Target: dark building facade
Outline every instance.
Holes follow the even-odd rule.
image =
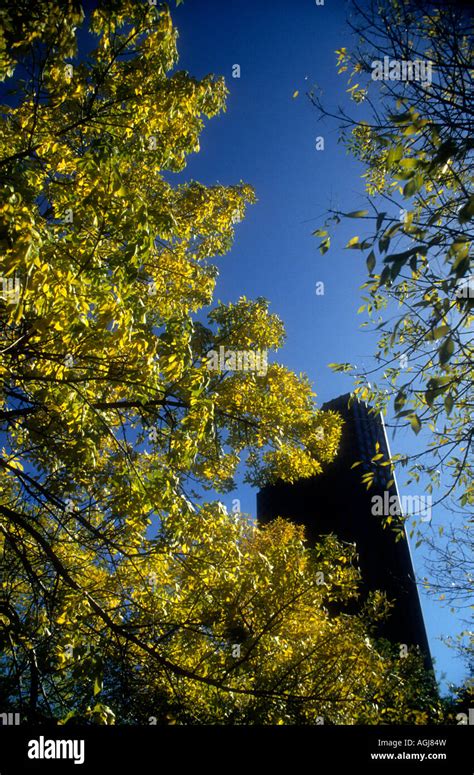
[[[396,541],[393,529],[383,527],[382,517],[373,514],[373,496],[378,495],[386,500],[395,496],[400,504],[396,483],[390,484],[389,467],[375,468],[370,459],[374,456],[376,441],[380,446],[379,452],[389,459],[389,447],[381,415],[371,413],[365,403],[355,400],[349,407],[349,393],[325,404],[322,409],[339,411],[344,420],[341,443],[337,457],[320,475],[290,484],[280,482],[262,489],[257,496],[257,520],[262,524],[280,516],[304,525],[309,542],[315,543],[323,534],[333,533],[342,541],[356,544],[362,578],[362,600],[370,590],[383,590],[395,604],[387,621],[382,624],[377,634],[396,643],[419,646],[428,668],[433,668],[407,537]],[[361,471],[376,470],[375,482],[369,490],[361,482]],[[400,519],[394,515],[391,527]],[[362,461],[362,465],[350,468],[357,461]]]

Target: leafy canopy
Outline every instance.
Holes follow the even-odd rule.
[[[400,661],[397,653],[377,649],[369,634],[386,603],[376,595],[361,616],[328,615],[328,603],[349,600],[357,594],[354,552],[330,538],[313,551],[305,546],[300,529],[281,520],[263,530],[239,514],[229,514],[215,496],[231,492],[242,472],[250,484],[315,475],[336,453],[341,427],[337,414],[318,412],[310,382],[273,361],[265,373],[207,369],[207,354],[223,346],[229,350],[276,351],[284,339],[283,325],[263,298],[211,306],[218,273],[216,259],[230,249],[236,224],[256,197],[247,184],[205,186],[194,180],[173,186],[172,173],[184,169],[188,153],[197,152],[204,121],[225,109],[226,88],[223,79],[207,76],[200,81],[177,69],[176,36],[169,10],[126,0],[99,4],[86,21],[76,2],[38,3],[25,14],[20,3],[3,3],[2,73],[12,93],[2,106],[0,234],[4,295],[0,304],[1,338],[0,456],[2,579],[1,625],[2,707],[18,707],[29,719],[174,722],[251,721],[279,723],[325,719],[335,722],[426,719],[435,713],[416,654]]]
[[[472,192],[473,112],[468,98],[472,93],[472,22],[466,9],[453,3],[434,4],[425,0],[389,1],[362,5],[353,0],[352,27],[359,45],[337,51],[338,72],[350,76],[348,92],[359,113],[354,117],[344,110],[332,114],[313,92],[312,101],[322,113],[338,119],[347,151],[363,163],[368,207],[348,213],[332,212],[327,224],[339,223],[342,217],[359,219],[365,236],[354,236],[345,247],[364,254],[369,277],[359,312],[368,314],[368,322],[379,334],[373,369],[361,372],[347,363],[333,366],[355,374],[355,394],[373,404],[376,409],[392,411],[398,426],[408,426],[419,435],[423,449],[415,456],[395,455],[391,463],[409,467],[409,481],[422,482],[430,493],[441,484],[434,503],[454,498],[454,508],[461,509],[473,503],[472,475],[472,386],[473,382],[472,313],[474,295],[471,252],[474,199]],[[430,78],[393,79],[373,80],[374,64],[385,60],[389,63],[430,63]],[[327,229],[319,229],[321,254],[329,248],[330,236]]]

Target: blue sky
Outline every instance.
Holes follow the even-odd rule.
[[[331,250],[322,257],[317,248],[319,240],[310,233],[322,225],[328,206],[350,211],[362,208],[365,202],[362,167],[346,154],[334,123],[320,121],[304,92],[317,83],[325,102],[331,106],[348,104],[345,77],[337,75],[335,50],[352,42],[346,22],[346,4],[340,0],[326,0],[322,7],[313,0],[188,0],[178,8],[170,7],[179,32],[178,47],[180,58],[178,67],[199,78],[209,73],[224,76],[230,92],[226,113],[208,122],[201,138],[201,151],[189,158],[186,171],[171,178],[177,181],[194,179],[206,184],[247,182],[254,187],[258,200],[238,227],[233,251],[218,260],[220,272],[215,298],[225,302],[234,301],[240,296],[265,296],[286,325],[287,342],[276,358],[294,371],[307,373],[315,386],[319,404],[353,388],[351,377],[332,373],[326,364],[341,361],[369,365],[375,337],[359,327],[365,318],[356,312],[362,302],[360,286],[367,278],[363,253],[342,249],[350,237],[357,233],[357,220],[341,223],[334,233]],[[426,623],[438,675],[444,672],[451,683],[461,681],[466,667],[438,638],[464,628],[459,617],[440,603],[421,596]],[[391,443],[393,452],[418,452],[421,439],[410,432],[399,433]],[[255,491],[241,486],[228,499],[239,498],[244,512],[255,514]],[[413,553],[417,573],[423,576],[423,547]],[[435,525],[446,522],[447,513],[439,509],[432,518]],[[324,281],[324,295],[315,295],[315,285]],[[316,150],[317,136],[324,136],[324,150]],[[240,78],[232,78],[234,64],[240,65]],[[399,477],[402,493],[417,494],[403,487],[403,478]]]

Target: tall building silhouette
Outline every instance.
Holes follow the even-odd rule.
[[[388,460],[390,453],[382,416],[371,412],[365,403],[355,400],[349,406],[349,393],[322,405],[324,410],[335,410],[342,415],[344,422],[340,447],[335,460],[327,466],[322,474],[290,484],[281,482],[264,487],[257,495],[257,519],[262,525],[280,515],[305,526],[308,541],[314,544],[322,535],[333,533],[342,541],[356,544],[362,580],[361,589],[362,601],[372,589],[384,591],[395,603],[388,620],[379,626],[378,635],[396,643],[418,646],[425,657],[425,665],[432,670],[431,657],[413,567],[408,540],[403,527],[403,539],[396,541],[393,527],[401,525],[400,518],[395,516],[390,527],[384,528],[382,517],[373,514],[373,495],[379,495],[386,504],[393,495],[400,509],[400,501],[396,482],[388,467],[375,466],[370,460],[375,454],[376,441],[380,446],[379,451]],[[369,490],[361,482],[361,472],[375,471],[374,484]],[[362,461],[361,465],[351,468],[356,461]]]

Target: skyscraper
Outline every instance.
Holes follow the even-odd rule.
[[[396,503],[400,509],[400,500],[396,483],[388,467],[375,466],[370,460],[375,454],[376,441],[385,460],[390,456],[382,415],[371,412],[365,403],[355,400],[350,405],[348,393],[325,404],[322,409],[339,411],[344,421],[341,444],[337,457],[320,475],[300,480],[292,484],[280,482],[263,488],[257,495],[257,509],[258,521],[263,524],[279,516],[290,519],[305,526],[308,541],[314,543],[322,535],[333,533],[342,541],[356,544],[362,578],[362,600],[370,590],[382,590],[395,603],[388,620],[380,626],[378,634],[396,643],[419,646],[428,668],[432,668],[431,658],[408,541],[400,517],[394,516],[392,524],[384,529],[382,517],[374,513],[374,495],[385,505]],[[368,490],[361,482],[361,471],[373,470],[375,474],[373,486]],[[394,526],[403,529],[403,538],[397,541]],[[362,461],[360,466],[351,468],[356,461]]]

